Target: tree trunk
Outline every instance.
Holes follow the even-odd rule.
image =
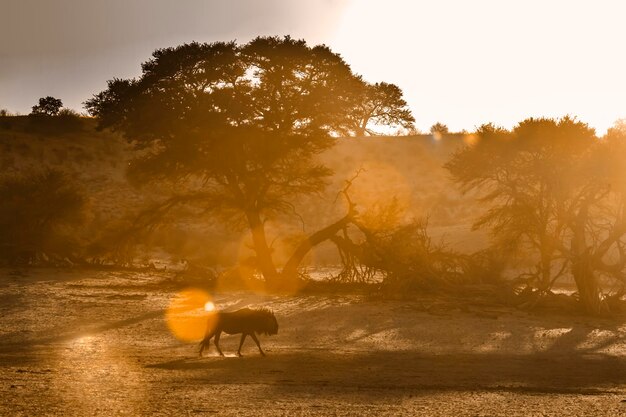
[[[602,313],[603,311],[602,301],[600,297],[600,290],[597,278],[594,273],[591,264],[591,257],[587,254],[580,254],[572,265],[572,273],[578,289],[579,297],[579,301],[584,311],[590,314],[597,315]]]
[[[338,232],[352,222],[353,218],[353,214],[351,210],[348,214],[338,221],[314,233],[310,236],[302,241],[298,246],[283,268],[282,273],[283,279],[290,280],[297,279],[297,271],[300,264],[310,250],[317,245],[333,237]]]
[[[547,293],[550,289],[552,277],[552,267],[551,256],[548,254],[546,249],[542,247],[541,260],[541,281],[539,284],[539,288],[542,293]]]
[[[367,125],[369,121],[370,117],[364,117],[357,126],[355,130],[355,137],[365,137],[367,134]]]
[[[257,266],[268,284],[273,284],[278,278],[278,273],[273,261],[270,248],[267,243],[267,239],[265,234],[264,225],[260,217],[259,213],[252,211],[247,211],[246,216],[250,227],[255,253],[256,251]]]
[[[598,281],[593,269],[591,249],[587,244],[585,229],[588,217],[588,204],[584,203],[580,209],[576,217],[576,221],[573,228],[573,234],[571,246],[573,256],[571,260],[572,264],[572,274],[576,283],[579,295],[579,301],[583,310],[588,313],[596,315],[602,312],[602,303]]]
[[[268,288],[274,290],[291,290],[298,287],[298,268],[300,264],[309,251],[315,246],[331,238],[339,231],[348,225],[353,219],[354,212],[351,209],[348,214],[338,221],[314,233],[300,243],[283,268],[281,273],[278,273],[271,254],[271,251],[268,245],[263,223],[258,213],[253,211],[246,212],[246,216],[249,224],[257,260],[257,266],[265,279]]]
[[[366,135],[366,129],[360,126],[359,127],[355,129],[355,137],[365,137]]]

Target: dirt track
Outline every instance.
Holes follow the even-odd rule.
[[[236,308],[246,305],[267,305],[276,311],[281,328],[277,336],[260,340],[269,355],[261,358],[251,340],[244,347],[244,358],[234,357],[238,336],[222,337],[222,349],[231,355],[220,359],[212,349],[208,357],[198,358],[195,345],[175,340],[164,323],[164,311],[173,293],[145,286],[155,277],[140,274],[79,272],[55,273],[39,271],[16,275],[10,271],[0,272],[0,415],[251,415],[427,415],[431,416],[562,415],[626,415],[626,342],[626,326],[614,321],[563,316],[543,318],[515,311],[499,310],[464,312],[431,308],[432,315],[423,311],[425,302],[372,302],[353,297],[298,296],[283,298],[244,294],[221,294],[215,299],[219,308]]]

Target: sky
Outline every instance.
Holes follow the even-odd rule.
[[[106,79],[140,76],[140,63],[147,60],[155,49],[193,41],[236,40],[243,43],[259,35],[288,35],[305,39],[311,44],[325,43],[345,58],[355,72],[372,82],[383,81],[395,83],[403,90],[420,130],[425,131],[436,122],[444,122],[452,131],[469,130],[489,121],[508,128],[528,117],[547,117],[576,116],[602,133],[618,119],[626,117],[626,54],[624,48],[626,37],[626,3],[622,0],[430,0],[180,0],[0,0],[0,107],[26,115],[41,96],[51,95],[62,99],[67,107],[83,112],[81,103],[106,87]]]

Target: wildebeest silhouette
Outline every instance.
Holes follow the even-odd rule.
[[[209,320],[206,333],[204,338],[200,343],[199,355],[201,356],[205,348],[209,346],[211,339],[215,336],[214,343],[220,355],[224,356],[219,344],[220,337],[222,332],[229,334],[242,334],[237,354],[238,356],[242,356],[241,351],[242,346],[248,334],[255,342],[261,355],[265,356],[256,334],[274,335],[278,333],[278,324],[273,312],[266,308],[252,309],[248,308],[244,308],[233,312],[217,312],[217,320]]]

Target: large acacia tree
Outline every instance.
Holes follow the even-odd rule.
[[[131,164],[130,175],[137,182],[167,181],[177,183],[180,191],[165,203],[169,207],[176,203],[194,203],[228,218],[231,223],[243,222],[250,229],[258,268],[267,280],[277,282],[283,277],[294,277],[298,266],[310,248],[331,236],[351,221],[354,214],[352,208],[345,217],[304,239],[281,272],[275,267],[265,230],[265,222],[274,216],[293,210],[293,200],[301,195],[316,193],[322,190],[330,170],[315,161],[315,156],[332,146],[336,137],[351,130],[357,94],[355,88],[363,82],[339,56],[323,45],[311,47],[301,40],[273,37],[259,37],[244,45],[233,42],[193,43],[155,51],[151,59],[143,64],[141,78],[109,81],[107,89],[86,102],[87,111],[99,118],[100,127],[122,132],[142,153]]]
[[[556,280],[569,273],[575,280],[581,305],[588,312],[597,313],[605,309],[600,278],[607,277],[626,284],[626,213],[624,209],[626,187],[624,181],[623,159],[626,155],[626,132],[614,128],[602,141],[586,124],[567,117],[560,120],[546,119],[527,119],[510,131],[487,125],[478,130],[476,143],[457,152],[446,166],[465,191],[476,190],[482,193],[482,201],[489,207],[477,221],[474,227],[488,227],[495,238],[495,244],[515,247],[535,256],[537,263],[528,274],[528,284],[537,289],[537,295],[548,292]]]

